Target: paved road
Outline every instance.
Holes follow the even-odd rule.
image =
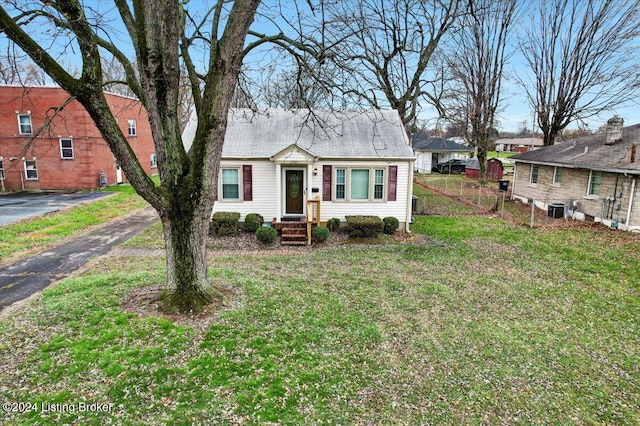
[[[113,247],[120,244],[138,234],[158,220],[158,215],[152,208],[148,207],[124,218],[112,221],[89,235],[76,239],[34,257],[0,269],[0,310],[43,289],[53,282],[61,279],[83,266],[86,262],[95,257],[106,254]]]
[[[53,212],[76,205],[82,202],[91,201],[111,194],[107,192],[96,192],[86,193],[82,192],[72,193],[61,193],[43,192],[35,193],[20,192],[0,195],[0,225],[30,217]]]

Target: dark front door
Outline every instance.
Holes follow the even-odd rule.
[[[302,215],[303,214],[304,170],[285,170],[285,183],[286,203],[285,214],[292,214],[296,215],[298,214]]]

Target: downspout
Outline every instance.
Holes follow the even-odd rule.
[[[514,200],[514,197],[516,193],[517,172],[517,162],[515,162],[514,165],[514,173],[513,178],[512,191],[511,200]]]
[[[629,204],[626,218],[625,222],[627,229],[628,231],[629,229],[629,222],[631,218],[631,214],[635,189],[636,182],[637,178],[635,177],[634,176],[632,183],[631,191],[629,199]]]
[[[409,161],[408,164],[409,169],[408,178],[408,183],[407,206],[407,214],[405,224],[405,233],[411,233],[410,228],[410,224],[412,216],[412,203],[413,187],[414,165],[414,161]]]

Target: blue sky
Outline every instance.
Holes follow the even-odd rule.
[[[525,120],[528,128],[531,128],[534,117],[521,88],[513,79],[506,79],[503,83],[502,102],[498,117],[500,131],[516,131],[519,125]],[[592,118],[588,122],[590,129],[595,130],[615,114],[622,117],[627,125],[640,123],[640,102],[633,102],[597,117]],[[515,54],[507,68],[508,72],[518,72],[522,77],[527,71],[521,55]],[[59,54],[70,67],[78,63],[77,50],[68,48]],[[112,30],[110,34],[123,50],[126,51],[126,37],[117,37],[116,32],[123,29],[121,23],[114,21]],[[434,110],[423,103],[423,107],[419,118],[426,120],[430,123],[435,123],[436,115]],[[264,19],[258,18],[254,29],[272,34],[275,27]],[[114,13],[114,8],[109,2],[99,1],[91,4],[100,12]],[[49,43],[55,44],[49,34],[45,32],[36,35],[37,38]],[[7,39],[0,35],[0,51],[3,55],[7,50]],[[192,0],[193,4],[200,4],[204,6],[210,2],[203,0]],[[61,39],[57,44],[65,43],[69,40]],[[294,13],[291,8],[286,14]],[[575,128],[576,124],[572,124],[569,128]]]

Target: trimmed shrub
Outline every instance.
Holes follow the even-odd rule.
[[[341,222],[340,219],[336,218],[332,218],[327,221],[326,226],[331,233],[336,232],[340,227]]]
[[[254,213],[248,213],[245,218],[245,228],[247,232],[255,233],[257,229],[261,227],[265,219],[260,214]]]
[[[384,227],[383,232],[386,234],[392,234],[398,229],[399,225],[399,221],[397,218],[393,217],[385,217],[384,219],[383,217]]]
[[[323,226],[317,226],[312,229],[312,241],[317,244],[326,242],[329,236],[330,232],[328,228]]]
[[[262,226],[256,230],[255,234],[257,239],[262,243],[266,245],[272,244],[275,240],[277,236],[277,232],[274,228],[270,227],[266,227]]]
[[[215,212],[212,217],[210,227],[210,234],[217,236],[233,236],[238,234],[239,221],[241,214],[237,212]]]
[[[347,222],[347,229],[350,237],[357,238],[368,238],[375,237],[382,233],[384,228],[384,223],[380,217],[376,216],[346,216],[345,218]]]

